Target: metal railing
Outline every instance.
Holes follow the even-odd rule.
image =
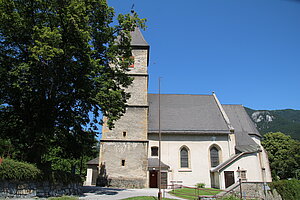
[[[203,200],[215,200],[221,199],[225,196],[229,195],[234,196],[238,198],[240,198],[239,188],[240,184],[239,182],[236,183],[230,187],[228,189],[224,190],[209,188],[203,188],[191,187],[182,185],[182,181],[173,181],[171,183],[173,184],[169,185],[165,185],[165,188],[171,189],[172,190],[168,192],[171,194],[177,195],[178,197],[182,196],[183,198],[185,197],[190,199]],[[262,197],[247,194],[246,192],[243,192],[242,197],[242,199],[255,199],[259,200],[260,199],[265,199]],[[177,190],[180,189],[185,189],[185,188],[191,190],[188,192],[183,191],[185,190]],[[242,184],[247,184],[247,182],[243,182]],[[220,191],[220,192],[216,194],[216,191]],[[190,191],[192,190],[193,192]]]
[[[181,184],[177,182],[171,185],[168,185],[168,188],[171,189],[170,194],[174,194],[176,197],[176,195],[186,197],[190,199],[216,199],[217,197],[216,191],[220,191],[219,189],[205,188],[199,188],[195,187],[183,186],[181,182]],[[185,192],[184,189],[187,189],[189,190],[189,192]],[[183,189],[184,190],[177,190],[179,189]],[[206,193],[204,196],[203,193]],[[192,190],[193,192],[193,193],[191,192]]]

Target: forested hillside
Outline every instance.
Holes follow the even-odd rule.
[[[246,110],[249,115],[257,126],[258,129],[260,133],[264,134],[270,132],[282,132],[289,135],[293,138],[299,140],[300,140],[300,110],[287,109],[283,110],[255,110],[248,108],[246,108]]]

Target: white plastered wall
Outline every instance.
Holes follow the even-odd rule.
[[[91,186],[92,185],[92,181],[93,169],[91,168],[87,168],[86,182],[85,180],[84,185],[87,186]]]
[[[262,182],[263,180],[262,176],[262,172],[259,161],[258,154],[259,153],[253,153],[249,154],[245,154],[237,160],[231,164],[221,171],[220,176],[220,185],[221,189],[225,189],[225,182],[224,171],[234,171],[234,176],[235,182],[238,182],[238,173],[237,171],[239,167],[241,171],[242,170],[246,170],[246,181],[251,182]]]
[[[269,161],[267,153],[261,144],[261,142],[260,137],[254,135],[250,137],[257,143],[258,144],[259,144],[262,150],[260,153],[260,158],[259,158],[261,163],[261,167],[264,172],[263,171],[264,175],[263,180],[265,182],[272,182],[271,172],[270,168]]]
[[[222,162],[229,158],[231,152],[229,150],[230,144],[228,144],[228,135],[199,135],[177,134],[163,134],[161,145],[162,151],[162,162],[170,166],[170,170],[168,174],[168,184],[170,184],[170,181],[182,181],[182,184],[186,186],[193,186],[197,183],[205,183],[206,187],[211,187],[210,172],[210,157],[209,150],[212,145],[217,145],[221,150],[219,155],[220,157],[220,162]],[[186,146],[189,150],[189,168],[180,168],[180,150],[182,146]],[[158,146],[157,134],[149,134],[149,152],[148,156],[151,157],[151,146]]]

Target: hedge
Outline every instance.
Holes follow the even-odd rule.
[[[276,189],[283,199],[284,200],[299,200],[300,198],[300,180],[292,179],[290,180],[283,180],[275,181],[269,184],[272,189]]]
[[[4,159],[2,163],[0,165],[0,180],[16,180],[20,181],[29,180],[36,180],[40,178],[41,174],[41,172],[35,165],[24,162],[21,162],[10,159]]]
[[[4,159],[2,163],[0,165],[0,180],[4,180],[23,181],[46,181],[50,183],[61,183],[65,184],[74,183],[82,183],[82,178],[78,175],[63,171],[42,171],[35,166],[35,165],[24,162],[17,161],[10,159]]]

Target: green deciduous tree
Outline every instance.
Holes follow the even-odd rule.
[[[264,135],[264,139],[262,142],[262,144],[268,153],[273,179],[277,180],[279,176],[280,179],[285,179],[290,178],[297,177],[299,172],[300,166],[300,142],[291,138],[291,137],[280,132],[274,133],[268,133]]]
[[[95,131],[97,123],[101,123],[99,116],[99,111],[109,118],[108,125],[113,128],[113,122],[125,112],[125,105],[129,95],[123,89],[130,85],[132,81],[125,73],[131,61],[130,40],[130,32],[137,26],[144,28],[144,20],[138,18],[137,14],[120,14],[114,22],[115,14],[113,8],[109,7],[105,0],[0,0],[0,105],[0,134],[2,138],[9,138],[13,145],[20,150],[19,158],[30,162],[41,163],[42,156],[48,151],[54,140],[73,138],[74,134],[83,134],[82,126],[89,125],[90,129],[85,134]],[[115,65],[121,66],[116,69]]]

